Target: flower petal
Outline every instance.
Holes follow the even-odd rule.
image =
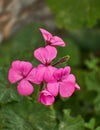
[[[32,94],[34,90],[33,86],[26,80],[22,80],[22,82],[21,80],[17,87],[18,92],[20,95],[27,96]]]
[[[47,58],[49,63],[51,63],[51,62],[57,55],[57,49],[54,47],[48,45],[48,46],[45,47],[48,53],[48,57]]]
[[[29,81],[33,82],[32,83],[39,84],[43,81],[43,77],[42,74],[43,76],[42,70],[43,70],[42,68],[40,73],[38,70],[38,68],[33,68],[32,70],[28,75],[26,79]]]
[[[13,61],[12,64],[12,68],[17,72],[20,74],[24,75],[22,76],[27,76],[27,75],[30,71],[32,68],[32,64],[31,63],[26,61],[22,61],[16,60],[17,61]]]
[[[47,52],[45,48],[41,47],[37,49],[34,51],[34,57],[38,60],[42,62],[44,64],[48,61],[46,60]]]
[[[69,75],[71,70],[70,66],[66,66],[63,70],[63,75]]]
[[[8,75],[8,79],[11,83],[15,83],[23,78],[25,78],[28,74],[32,68],[32,64],[29,62],[21,61],[17,60],[12,62],[12,66],[9,71]]]
[[[65,45],[64,41],[59,37],[57,36],[53,36],[51,33],[44,29],[40,28],[40,30],[44,39],[47,44],[54,46],[60,46],[64,47]]]
[[[77,90],[80,90],[80,87],[76,82],[75,87]]]
[[[55,99],[53,95],[49,92],[46,90],[44,90],[40,92],[40,97],[39,95],[38,101],[42,103],[43,104],[49,106],[47,105],[52,105],[54,103]]]
[[[71,82],[63,82],[60,84],[60,88],[59,92],[60,90],[60,95],[63,97],[69,97],[74,93],[75,89],[75,84],[74,84]]]
[[[52,34],[46,30],[41,28],[40,29],[40,30],[45,41],[50,41],[51,37],[52,39]]]
[[[53,82],[55,83],[48,83],[47,85],[47,89],[53,96],[57,96],[58,95],[59,83],[57,82]]]
[[[23,78],[23,77],[20,73],[16,72],[13,68],[11,68],[8,73],[8,81],[9,79],[10,83],[14,84],[12,83],[15,83]]]
[[[56,57],[57,53],[56,47],[55,49],[54,47],[47,45],[49,46],[43,47],[45,48],[42,47],[35,50],[34,53],[35,58],[42,62],[42,63],[48,65],[46,64],[50,64],[52,60]]]
[[[63,68],[61,68],[56,70],[55,69],[53,76],[54,74],[54,77],[57,81],[61,80],[62,76]]]
[[[76,79],[74,75],[72,74],[70,74],[67,76],[68,77],[63,80],[64,81],[75,83],[76,81]]]
[[[54,76],[56,80],[62,80],[67,79],[68,75],[69,75],[70,71],[71,70],[69,66],[66,66],[68,67],[58,69],[54,72]]]
[[[12,83],[15,83],[23,78],[24,77],[13,69],[11,68],[8,73],[8,81],[9,79],[10,83],[14,84]]]
[[[50,66],[46,66],[42,64],[40,64],[40,66],[39,64],[35,73],[33,69],[33,72],[30,73],[29,76],[28,80],[34,83],[38,84],[42,82],[43,81],[49,82],[56,81],[54,77],[53,78],[53,74],[56,69],[55,67]],[[31,76],[33,75],[36,77]]]
[[[57,36],[53,36],[50,41],[51,44],[50,45],[56,46],[60,46],[65,47],[65,43],[64,42],[61,38]]]
[[[56,68],[51,66],[47,66],[47,68],[45,65],[45,70],[43,78],[46,82],[52,82],[56,81],[53,75],[53,74],[56,69]]]

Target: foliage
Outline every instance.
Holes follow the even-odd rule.
[[[86,28],[86,27],[78,30],[74,30],[70,31],[69,36],[70,34],[70,38],[74,40],[75,43],[77,43],[81,50],[85,52],[85,53],[88,52],[86,53],[93,51],[97,52],[98,51],[99,53],[100,47],[100,43],[99,45],[100,37],[100,29],[98,27],[90,28]]]
[[[100,1],[98,0],[81,0],[83,1],[77,0],[78,1],[72,0],[62,0],[58,2],[57,0],[53,1],[54,0],[46,0],[48,5],[50,8],[55,17],[55,18],[57,25],[61,28],[72,29],[83,28],[81,27],[86,26],[91,27],[95,25],[97,21],[100,17],[100,9],[99,4],[100,6]]]
[[[70,59],[66,65],[70,65],[72,68],[72,72],[76,75],[78,84],[81,86],[81,90],[75,93],[72,97],[67,99],[57,98],[55,103],[54,106],[48,107],[46,107],[38,103],[37,102],[37,97],[38,87],[37,85],[37,90],[29,97],[23,97],[18,94],[16,90],[16,85],[11,85],[8,81],[7,77],[8,73],[8,69],[12,61],[13,60],[17,59],[24,60],[28,60],[32,62],[33,66],[37,65],[37,61],[33,62],[34,56],[33,58],[33,54],[30,54],[34,49],[41,45],[43,39],[41,39],[40,34],[38,30],[38,26],[33,27],[33,25],[29,25],[23,29],[11,39],[9,40],[4,44],[0,45],[0,64],[1,62],[0,71],[0,130],[56,130],[100,130],[100,66],[99,68],[100,59],[95,57],[96,56],[91,56],[90,59],[86,59],[84,64],[85,68],[84,68],[80,65],[85,61],[81,61],[81,57],[79,49],[75,43],[69,38],[67,38],[63,36],[64,41],[68,44],[67,45],[62,52],[59,47],[58,50],[61,53],[58,55],[58,59],[67,54],[70,55]],[[4,58],[2,58],[3,53],[4,54],[5,54]],[[6,43],[10,46],[6,46]]]
[[[22,100],[21,102],[17,103],[13,103],[6,106],[2,109],[1,108],[0,116],[2,124],[2,129],[11,130],[15,129],[16,130],[34,130],[32,129],[37,130],[53,130],[55,128],[56,122],[56,121],[53,111],[50,110],[50,108],[47,108],[40,104],[37,104],[32,102],[27,99]]]
[[[64,110],[64,117],[63,121],[61,121],[59,126],[59,130],[68,130],[66,129],[71,130],[79,130],[77,129],[81,130],[84,130],[84,123],[83,119],[79,116],[74,118],[70,116],[70,114],[68,110]]]

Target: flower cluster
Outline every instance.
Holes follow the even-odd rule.
[[[71,69],[68,65],[64,68],[57,68],[53,65],[52,64],[52,60],[56,58],[57,54],[57,48],[56,50],[55,46],[60,46],[64,47],[65,45],[64,41],[59,37],[58,36],[54,36],[50,33],[47,31],[43,29],[40,29],[40,30],[45,41],[45,47],[41,47],[35,50],[34,53],[34,57],[42,63],[37,66],[38,67],[32,67],[32,64],[29,62],[25,61],[21,61],[17,60],[12,62],[11,68],[9,69],[8,78],[8,79],[12,84],[18,82],[18,86],[17,87],[18,93],[24,96],[27,96],[32,94],[34,90],[33,84],[40,84],[41,87],[42,85],[39,95],[38,101],[45,105],[51,105],[54,103],[56,95],[60,94],[60,96],[65,98],[69,97],[73,94],[76,89],[79,90],[80,90],[80,88],[76,82],[76,79],[74,75],[70,73]]]

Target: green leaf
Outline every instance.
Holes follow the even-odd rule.
[[[100,116],[100,91],[97,96],[94,100],[94,107],[97,115],[98,113]]]
[[[87,67],[91,70],[99,71],[98,70],[98,66],[97,66],[99,63],[99,58],[95,57],[94,55],[90,55],[90,60],[86,60],[85,63]]]
[[[7,77],[8,73],[6,68],[0,68],[0,104],[3,104],[14,101],[19,101],[23,98],[17,93],[16,87],[15,89],[15,86],[10,84],[7,79],[9,79]]]
[[[63,121],[61,121],[59,126],[59,130],[84,130],[84,121],[81,116],[75,117],[73,117],[71,116],[69,111],[68,110],[64,110],[64,116]]]
[[[100,126],[95,129],[96,130],[100,130]]]
[[[3,129],[1,130],[5,130],[6,127],[6,130],[54,130],[54,129],[56,125],[56,121],[55,114],[53,110],[49,110],[51,109],[48,107],[43,106],[43,105],[38,103],[34,103],[30,101],[25,98],[24,99],[23,101],[19,103],[15,103],[8,105],[4,106],[0,113],[0,117]]]
[[[100,89],[99,88],[99,82],[100,80],[99,79],[100,77],[99,77],[97,72],[93,71],[92,72],[86,73],[85,79],[88,90],[94,90],[99,93]],[[95,87],[94,88],[94,86],[95,86]]]
[[[85,123],[85,127],[89,129],[94,130],[95,125],[96,121],[95,118],[91,118],[89,122],[87,123]]]
[[[58,2],[58,0],[46,0],[53,14],[54,14],[57,25],[61,28],[71,29],[80,28],[84,26],[87,26],[91,27],[96,24],[96,22],[100,17],[100,8],[99,4],[100,6],[100,1],[98,0],[81,0],[83,1],[77,0],[78,1],[72,0],[62,0]]]
[[[2,130],[4,129],[5,130],[19,130],[17,129],[22,130],[28,130],[26,129],[32,130],[32,126],[26,121],[21,117],[18,115],[13,111],[8,108],[8,112],[6,109],[3,113],[3,114],[0,115],[3,116],[3,120],[2,118],[3,122],[1,123],[4,123],[4,126],[1,127],[3,127]]]
[[[100,115],[100,72],[98,69],[98,72],[93,71],[89,73],[86,73],[85,80],[88,90],[93,91],[95,91],[97,93],[96,96],[93,101],[96,113],[99,113]]]

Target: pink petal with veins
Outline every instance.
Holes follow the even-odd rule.
[[[60,90],[59,88],[60,94],[62,97],[69,97],[74,93],[75,89],[75,84],[74,84],[71,82],[61,82],[60,85]]]
[[[71,70],[69,66],[68,66],[64,68],[61,68],[57,69],[54,73],[54,78],[57,80],[62,80],[67,79],[68,75],[69,75],[70,71]]]
[[[59,87],[59,83],[57,82],[53,82],[55,83],[48,83],[47,85],[47,89],[52,95],[57,96],[58,94]]]
[[[76,82],[76,79],[74,75],[72,74],[70,74],[66,77],[68,78],[66,78],[62,81],[66,81],[74,83]]]
[[[15,83],[20,80],[24,78],[25,78],[32,68],[32,64],[29,62],[22,61],[16,60],[17,61],[13,61],[12,64],[12,65],[8,73],[8,79],[11,83]]]
[[[17,87],[18,92],[20,95],[27,96],[32,94],[34,90],[33,86],[26,80],[22,80],[22,82],[21,80]]]
[[[37,49],[34,51],[34,57],[38,60],[44,64],[48,63],[47,62],[47,56],[46,58],[47,54],[47,50],[45,48],[41,47]]]
[[[71,70],[70,66],[66,66],[63,70],[62,74],[65,75],[69,75]]]
[[[45,41],[50,41],[51,37],[52,39],[52,34],[46,30],[41,28],[40,29],[40,30]]]
[[[58,70],[54,71],[54,75],[53,73],[55,79],[59,81],[60,79],[61,81],[62,76],[63,68],[59,68],[61,69],[56,69]]]
[[[41,90],[38,101],[47,106],[50,105],[52,105],[54,103],[55,99],[53,95],[49,92],[47,90],[43,90],[42,92]]]
[[[65,45],[64,41],[59,37],[57,36],[53,36],[51,33],[44,29],[40,28],[40,30],[44,39],[47,44],[47,45],[56,46],[60,46],[64,47]]]
[[[55,67],[49,66],[47,67],[45,67],[44,80],[47,82],[52,82],[56,81],[53,75],[53,74],[56,69]]]
[[[20,73],[25,76],[29,73],[32,68],[32,64],[31,63],[26,61],[21,61],[17,60],[12,62],[12,67],[16,72]]]
[[[42,75],[42,69],[40,74],[39,72],[38,74],[38,68],[33,68],[32,70],[28,75],[26,79],[31,82],[36,84],[40,84],[43,80]]]
[[[61,38],[57,36],[53,36],[50,41],[51,44],[50,45],[56,46],[60,46],[65,47],[65,43],[64,42]]]
[[[49,46],[43,47],[45,48],[42,47],[35,50],[34,53],[35,58],[42,62],[42,63],[46,65],[50,64],[52,60],[56,57],[57,53],[56,47],[55,49],[54,47],[47,45]]]
[[[44,81],[43,80],[47,82],[49,82],[56,81],[54,77],[53,78],[53,74],[56,69],[55,67],[51,66],[47,66],[40,64],[37,68],[37,76],[40,81]]]
[[[23,78],[23,77],[20,73],[16,72],[13,68],[11,68],[8,73],[8,81],[9,79],[10,83],[14,84],[12,83],[15,83]]]

